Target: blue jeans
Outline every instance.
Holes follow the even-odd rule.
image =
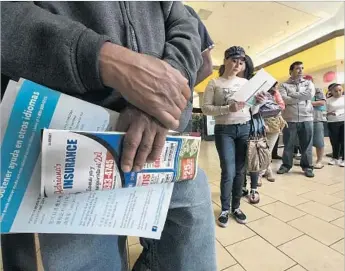
[[[221,183],[220,187],[221,193],[220,197],[222,206],[222,210],[230,210],[230,201],[232,211],[239,208],[242,192],[242,187],[245,176],[245,162],[247,147],[247,141],[249,136],[250,128],[249,122],[244,124],[228,125],[215,125],[215,141],[220,161],[221,173]]]
[[[313,136],[313,146],[320,149],[323,148],[324,148],[324,122],[320,121],[318,121],[313,123],[313,131],[314,129]]]
[[[292,122],[288,122],[288,126],[284,128],[283,133],[284,150],[282,159],[284,163],[281,165],[288,169],[291,169],[293,165],[293,154],[295,142],[296,137],[298,137],[299,144],[301,151],[301,158],[300,165],[303,170],[308,168],[313,169],[312,155],[313,139],[313,121],[308,121],[306,122],[302,122],[298,123]]]
[[[200,168],[197,177],[194,181],[188,181],[177,183],[175,185],[166,223],[160,240],[140,239],[144,249],[133,270],[137,271],[148,270],[156,271],[161,270],[202,270],[207,271],[216,269],[215,236],[214,218],[208,182],[205,174]],[[86,270],[95,271],[123,271],[127,269],[126,237],[119,236],[60,234],[40,234],[39,239],[44,270],[65,271],[82,271]],[[2,237],[2,246],[3,262],[5,271],[23,270],[27,271],[36,270],[36,255],[33,234],[13,234]]]

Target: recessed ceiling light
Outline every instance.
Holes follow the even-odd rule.
[[[204,9],[200,9],[198,13],[199,16],[201,20],[207,20],[212,13],[212,11]]]

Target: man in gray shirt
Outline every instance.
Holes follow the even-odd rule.
[[[191,16],[181,2],[2,2],[1,7],[1,73],[10,78],[16,79],[22,77],[98,105],[120,112],[118,130],[126,131],[121,168],[126,172],[140,170],[146,161],[154,160],[160,153],[169,129],[184,130],[191,116],[191,90],[195,84],[197,72],[202,64],[200,40],[197,27],[197,20]],[[195,180],[175,184],[166,223],[160,240],[140,239],[144,249],[133,270],[216,270],[214,220],[207,178],[200,169]],[[40,248],[44,269],[69,271],[82,270],[111,271],[127,270],[125,237],[95,235],[39,234]],[[33,235],[13,234],[1,236],[4,270],[37,270]]]
[[[298,136],[302,156],[299,164],[307,177],[314,177],[312,157],[313,133],[313,122],[314,118],[313,113],[313,106],[311,101],[315,94],[315,88],[312,82],[303,78],[303,62],[297,61],[292,63],[289,70],[290,74],[290,78],[286,82],[281,84],[280,91],[282,97],[286,105],[286,107],[283,113],[283,117],[288,124],[288,126],[284,128],[283,132],[284,150],[282,159],[283,163],[277,173],[280,174],[285,174],[292,168],[293,158],[293,150],[296,136]]]

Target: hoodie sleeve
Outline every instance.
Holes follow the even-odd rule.
[[[80,94],[92,89],[100,89],[104,88],[100,77],[98,65],[98,55],[101,47],[105,41],[110,41],[109,37],[98,34],[80,23],[59,15],[54,14],[37,6],[32,2],[1,2],[1,72],[12,78],[17,78],[22,77],[61,91],[72,94]]]
[[[305,90],[297,92],[294,93],[290,95],[291,97],[299,100],[300,101],[310,100],[314,97],[315,93],[315,87],[313,83],[309,81],[308,85],[306,86]]]
[[[175,1],[173,2],[162,2],[161,4],[166,17],[165,21],[166,35],[166,41],[163,59],[183,74],[189,82],[189,85],[192,90],[196,80],[197,72],[201,66],[202,62],[200,37],[198,33],[198,21],[187,11],[182,2]]]
[[[289,104],[295,104],[299,103],[299,100],[291,97],[287,95],[287,92],[285,84],[284,83],[280,85],[279,90],[280,93],[282,98],[286,105]]]
[[[214,101],[215,91],[216,85],[214,79],[210,80],[206,88],[204,93],[203,100],[202,112],[206,115],[214,116],[218,116],[228,114],[230,113],[229,109],[231,109],[229,105],[220,106],[214,105]]]

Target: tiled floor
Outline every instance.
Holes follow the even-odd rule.
[[[338,271],[344,270],[344,168],[326,165],[329,158],[325,158],[325,167],[320,170],[315,170],[315,178],[309,179],[302,174],[299,167],[294,167],[289,174],[276,176],[276,183],[270,183],[264,180],[263,185],[259,190],[261,195],[261,202],[256,205],[250,205],[247,200],[243,198],[241,207],[248,217],[248,223],[244,225],[237,224],[232,218],[228,228],[224,229],[216,226],[216,242],[218,270],[227,271]],[[210,184],[215,216],[220,212],[219,189],[219,177],[220,173],[218,156],[213,142],[203,142],[199,164],[207,173]],[[129,248],[131,264],[135,261],[138,250],[138,245],[131,245]],[[278,169],[281,161],[274,161],[273,169]],[[135,238],[130,238],[130,244],[136,244]],[[329,143],[327,142],[326,152],[330,151]]]
[[[276,176],[276,183],[270,183],[264,180],[263,185],[260,189],[261,199],[260,203],[256,205],[250,205],[247,200],[243,198],[241,207],[248,217],[248,224],[240,225],[231,219],[229,226],[224,229],[216,226],[216,243],[218,270],[228,271],[344,271],[344,168],[326,165],[322,170],[315,170],[315,178],[311,179],[305,178],[298,166],[294,167],[290,174]],[[215,216],[220,212],[219,189],[219,162],[215,147],[213,142],[203,142],[199,164],[207,173],[210,184]],[[132,266],[142,250],[137,238],[130,237],[129,241],[130,265]],[[275,161],[273,167],[275,171],[279,166],[280,161]],[[330,151],[328,142],[326,152]],[[325,164],[329,160],[325,157]]]

